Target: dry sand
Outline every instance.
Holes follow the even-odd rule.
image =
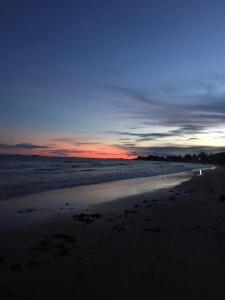
[[[225,196],[221,198],[225,193],[225,169],[219,168],[208,172],[202,176],[196,177],[172,189],[165,189],[104,204],[94,206],[76,217],[60,215],[49,220],[26,226],[1,232],[0,239],[0,299],[25,299],[29,300],[62,299],[113,299],[117,300],[136,299],[176,299],[183,300],[188,299],[221,300],[225,299]]]

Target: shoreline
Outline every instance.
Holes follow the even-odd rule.
[[[192,177],[201,175],[204,172],[213,168],[197,169],[189,171],[146,177],[125,179],[102,183],[51,190],[31,195],[17,197],[0,201],[0,228],[6,229],[6,226],[11,227],[15,227],[23,225],[28,225],[33,222],[39,222],[44,221],[51,217],[61,214],[70,215],[75,212],[91,208],[93,205],[102,204],[115,201],[133,196],[140,196],[144,194],[159,190],[173,187],[191,179]]]
[[[19,161],[13,174],[11,173],[11,169],[7,170],[7,161],[0,173],[1,182],[0,187],[0,201],[9,200],[16,198],[32,196],[36,194],[59,190],[66,188],[71,188],[84,186],[88,186],[94,184],[101,184],[108,183],[120,180],[136,179],[140,178],[171,174],[181,172],[190,171],[194,169],[201,168],[210,167],[210,166],[194,163],[194,164],[167,162],[147,162],[129,161],[113,163],[109,160],[108,164],[99,165],[95,166],[95,162],[89,162],[88,166],[84,163],[63,163],[59,166],[56,162],[52,166],[50,162],[46,163],[41,162],[31,165],[31,169],[22,167],[22,173],[23,177],[21,182],[21,175],[18,167]],[[9,177],[9,173],[14,176]]]
[[[29,299],[119,299],[153,299],[157,300],[170,299],[210,299],[219,300],[225,298],[224,280],[225,276],[225,263],[224,259],[225,243],[225,204],[221,197],[225,192],[224,180],[225,176],[225,168],[216,168],[172,188],[168,188],[140,195],[136,195],[106,203],[95,205],[88,209],[83,211],[84,216],[59,215],[46,221],[0,233],[0,276],[1,280],[0,293],[1,299],[25,300]]]

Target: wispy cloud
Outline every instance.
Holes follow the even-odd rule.
[[[128,114],[128,118],[135,123],[134,129],[128,126],[129,130],[119,131],[112,131],[111,134],[118,135],[121,143],[117,146],[127,150],[132,155],[145,155],[151,153],[160,154],[177,154],[194,153],[202,151],[210,152],[220,151],[224,151],[223,142],[220,147],[214,147],[210,145],[204,145],[194,146],[190,145],[191,141],[198,140],[199,145],[201,142],[201,137],[206,137],[205,142],[213,133],[222,140],[225,131],[220,129],[225,127],[225,91],[223,79],[221,84],[221,77],[219,83],[215,80],[209,84],[201,82],[192,84],[179,85],[163,87],[158,87],[154,89],[137,89],[126,87],[110,87],[110,90],[122,96],[120,107]],[[168,138],[176,138],[185,143],[185,138],[188,143],[181,146],[168,142]],[[140,146],[139,142],[151,142],[152,146]],[[126,142],[127,137],[131,140]],[[158,143],[154,147],[154,142]],[[163,146],[158,146],[160,142]],[[135,127],[142,128],[139,130]]]
[[[225,124],[225,90],[223,91],[219,90],[216,85],[213,89],[206,84],[200,87],[190,86],[190,92],[187,88],[182,91],[180,87],[168,89],[161,87],[154,90],[147,91],[147,90],[135,89],[127,87],[110,87],[110,90],[123,96],[127,100],[123,103],[121,100],[121,107],[129,114],[131,119],[142,125],[148,126],[155,125],[173,127],[183,127],[183,131],[186,126],[186,132],[191,131],[194,126],[201,131],[202,127],[209,128]]]
[[[5,144],[1,143],[0,145],[0,149],[31,149],[29,150],[36,149],[47,149],[51,148],[51,146],[45,145],[38,145],[27,143],[11,144]]]
[[[120,149],[125,149],[129,151],[130,155],[130,156],[147,155],[151,154],[154,155],[181,155],[199,153],[203,151],[204,152],[210,153],[221,152],[225,151],[225,147],[202,146],[177,146],[147,147],[140,147],[133,145],[134,146],[124,145],[119,145],[117,146],[122,148]]]
[[[57,138],[54,138],[53,141],[62,143],[69,144],[76,146],[91,145],[97,145],[100,143],[98,142],[87,142],[89,141],[85,142],[81,141],[82,142],[77,141],[78,139],[71,137],[61,137]]]
[[[110,133],[116,134],[120,136],[124,136],[126,137],[128,136],[138,138],[138,141],[142,141],[155,140],[161,139],[167,137],[179,136],[183,136],[187,134],[196,134],[203,131],[208,128],[207,127],[202,125],[194,124],[187,124],[189,125],[184,125],[180,127],[177,129],[171,130],[164,132],[154,132],[144,133],[140,133],[129,131],[116,132],[112,132]]]
[[[78,146],[92,145],[97,145],[101,143],[98,142],[76,142],[75,145]]]

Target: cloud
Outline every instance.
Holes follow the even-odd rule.
[[[77,142],[73,144],[77,146],[88,145],[98,145],[101,143],[95,142]]]
[[[189,134],[196,134],[203,131],[208,128],[207,127],[202,125],[194,124],[187,124],[185,125],[179,127],[179,128],[167,131],[168,132],[156,132],[142,133],[138,133],[130,131],[116,132],[109,132],[111,133],[127,137],[127,136],[134,137],[138,138],[138,141],[143,141],[156,140],[168,137],[181,136],[183,136]]]
[[[66,143],[71,144],[76,146],[89,145],[97,145],[100,143],[98,142],[77,142],[75,138],[67,137],[62,137],[58,138],[52,139],[54,140],[52,141]]]
[[[215,127],[225,123],[225,89],[221,90],[216,84],[212,87],[213,84],[209,85],[197,84],[182,86],[180,88],[177,83],[177,87],[168,88],[160,87],[148,91],[143,89],[135,89],[127,87],[110,87],[110,90],[123,96],[120,104],[122,109],[128,113],[130,119],[136,124],[148,126],[155,125],[173,127],[183,127],[182,130],[187,133],[192,133],[192,129],[198,129],[202,132],[202,127],[209,128]]]
[[[51,147],[47,145],[38,145],[26,143],[21,143],[19,144],[0,144],[0,149],[5,149],[3,150],[8,149],[47,149]]]
[[[80,155],[84,154],[101,155],[109,154],[111,153],[101,152],[94,151],[88,150],[81,150],[73,149],[75,150],[59,149],[56,149],[49,151],[49,153],[60,156],[75,156],[76,154]]]
[[[165,154],[175,154],[196,153],[202,151],[210,152],[220,151],[224,151],[225,147],[199,146],[178,147],[177,145],[168,146],[164,145],[160,147],[143,147],[131,143],[149,141],[153,142],[163,140],[170,138],[185,138],[190,141],[198,139],[200,143],[201,138],[195,135],[199,134],[207,136],[213,133],[211,132],[224,134],[224,131],[220,131],[221,127],[225,127],[225,92],[224,83],[225,77],[219,82],[213,80],[209,83],[200,82],[171,85],[147,89],[137,89],[126,87],[110,87],[110,90],[121,96],[120,109],[126,112],[126,116],[135,126],[128,126],[129,130],[109,132],[112,134],[118,135],[121,142],[118,146],[127,151],[132,155]],[[130,142],[126,143],[126,138],[130,138]],[[143,129],[138,131],[138,127]]]
[[[158,101],[152,97],[151,98],[147,96],[145,91],[136,90],[128,87],[114,86],[109,87],[109,89],[116,93],[118,93],[129,98],[133,98],[135,100],[139,102],[141,102],[145,104],[158,105]]]
[[[50,146],[44,145],[37,145],[26,143],[22,143],[20,144],[16,144],[15,146],[16,148],[31,149],[46,149],[50,148]]]
[[[134,147],[137,145],[135,143],[127,142],[123,142],[124,145]],[[115,146],[117,146],[116,144]]]
[[[142,138],[161,137],[167,136],[167,133],[135,133],[127,131],[121,132],[115,132],[113,131],[108,133],[116,134],[122,136],[128,136]]]
[[[124,145],[117,146],[121,148],[121,149],[125,149],[129,151],[131,157],[132,156],[136,156],[141,155],[145,156],[150,154],[155,155],[181,155],[198,153],[203,152],[212,153],[225,151],[225,147],[202,146],[185,146],[181,147],[177,146],[147,147],[130,146]]]
[[[183,125],[179,128],[175,130],[170,131],[175,134],[184,134],[188,133],[189,135],[189,133],[193,134],[203,131],[207,128],[207,126],[196,124],[185,124],[187,125]]]

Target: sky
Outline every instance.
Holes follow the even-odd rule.
[[[224,151],[225,144],[225,1],[221,0],[94,0],[38,0],[0,0],[0,154],[31,154],[61,156],[112,158],[132,158],[137,155],[197,153],[201,151]]]

